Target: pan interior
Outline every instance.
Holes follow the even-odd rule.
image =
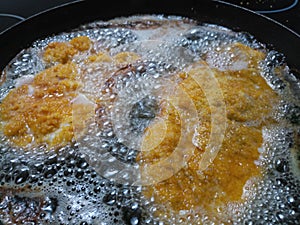
[[[252,223],[294,223],[299,215],[299,145],[298,141],[300,120],[299,81],[290,70],[283,54],[274,50],[268,50],[265,44],[258,41],[249,33],[239,32],[214,24],[200,24],[194,20],[178,16],[148,15],[136,15],[129,17],[122,17],[107,21],[98,21],[80,26],[76,29],[35,41],[30,48],[22,50],[2,72],[1,97],[0,189],[0,219],[6,224],[34,223],[39,224],[161,224],[227,223],[231,224]],[[185,173],[200,183],[188,183],[199,191],[214,169],[220,171],[229,167],[213,168],[214,163],[227,159],[225,146],[214,154],[206,150],[208,143],[200,141],[208,139],[200,129],[206,129],[213,134],[213,120],[218,124],[217,134],[222,140],[212,138],[212,146],[219,141],[223,146],[227,143],[229,149],[235,149],[235,143],[241,143],[237,148],[254,149],[253,154],[247,158],[245,167],[241,166],[241,174],[253,174],[239,190],[242,194],[236,200],[234,194],[226,196],[228,189],[212,191],[207,189],[207,193],[215,193],[213,197],[201,193],[212,201],[211,205],[202,200],[194,202],[185,191],[190,189],[177,178],[186,178]],[[172,167],[176,171],[169,176],[164,164],[159,168],[150,171],[142,169],[156,163],[169,154],[168,148],[177,140],[180,152],[189,146],[201,153],[189,153],[178,160],[174,155]],[[56,119],[66,118],[56,131],[43,131],[54,112],[60,114]],[[46,110],[47,119],[29,125],[40,117],[31,116]],[[242,86],[246,74],[254,86],[250,90]],[[195,175],[189,172],[195,165],[202,165]],[[41,93],[41,106],[36,103],[36,93]],[[231,161],[242,163],[238,152]],[[59,139],[60,134],[67,134],[72,138]],[[185,160],[185,156],[189,159],[177,169],[178,163]],[[13,128],[6,128],[11,121],[15,121]],[[66,127],[70,127],[71,132],[61,133]],[[218,85],[211,89],[210,85],[216,80]],[[242,101],[250,101],[245,110]],[[262,89],[256,96],[251,90]],[[177,125],[187,130],[177,132]],[[46,100],[59,98],[59,103]],[[19,124],[25,117],[27,125]],[[219,129],[224,122],[224,134]],[[224,177],[218,177],[217,183],[221,183]],[[26,129],[22,134],[18,126]],[[226,202],[220,205],[215,199]],[[40,132],[46,133],[40,140]],[[22,109],[31,110],[30,115]],[[243,168],[248,168],[249,172],[243,172]],[[180,185],[182,190],[172,187]],[[209,158],[205,161],[201,160],[205,156]],[[226,129],[233,133],[232,138]],[[210,74],[214,79],[208,80]],[[160,123],[165,120],[167,125]],[[203,95],[203,100],[197,99]],[[180,138],[174,138],[179,133]]]

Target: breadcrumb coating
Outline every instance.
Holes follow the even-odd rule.
[[[226,106],[226,121],[227,127],[221,148],[217,156],[206,170],[200,172],[199,167],[200,162],[208,144],[211,130],[211,110],[204,92],[193,77],[203,75],[208,67],[199,68],[196,63],[186,72],[177,75],[181,80],[178,85],[190,96],[197,110],[200,119],[196,127],[196,135],[194,139],[196,147],[186,166],[170,178],[153,185],[144,187],[143,194],[149,199],[154,198],[154,202],[172,213],[168,215],[165,210],[158,210],[157,215],[162,219],[167,215],[168,221],[174,212],[177,216],[181,211],[202,209],[211,219],[220,217],[222,220],[227,207],[234,203],[243,203],[246,183],[253,179],[259,179],[262,173],[261,168],[255,164],[260,154],[258,150],[263,144],[262,131],[263,126],[275,122],[270,118],[274,106],[278,101],[278,97],[261,76],[257,66],[264,57],[263,53],[240,44],[236,44],[230,48],[241,53],[239,57],[250,60],[250,67],[234,71],[221,71],[215,68],[210,70],[218,81],[223,94]],[[158,143],[157,139],[161,143],[153,149],[144,149],[138,156],[137,160],[141,167],[145,167],[161,161],[172,153],[176,147],[182,135],[182,129],[181,119],[176,109],[170,104],[162,104],[159,117],[164,119],[166,126],[165,136],[162,141],[160,121],[156,121],[149,126],[143,141],[147,143]],[[204,76],[200,79],[205,83],[208,77]],[[162,172],[154,170],[153,174]]]
[[[75,63],[71,62],[72,57],[80,51],[86,51],[90,49],[92,44],[88,37],[83,36],[74,38],[69,42],[57,42],[49,43],[44,52],[44,61],[51,64],[58,63],[42,71],[34,77],[33,81],[22,85],[10,91],[0,104],[0,113],[1,125],[4,135],[14,144],[21,147],[33,147],[41,145],[45,145],[49,148],[63,146],[73,141],[74,135],[73,129],[72,114],[73,107],[72,100],[78,95],[78,91],[81,85],[78,67]]]
[[[55,42],[49,43],[45,50],[43,55],[43,59],[48,63],[53,63],[55,62],[64,64],[71,60],[73,56],[77,54],[79,52],[81,52],[89,50],[92,44],[90,39],[88,37],[84,36],[80,36],[73,39],[69,42]]]
[[[3,133],[15,144],[23,147],[35,145],[46,144],[50,147],[55,146],[62,146],[70,142],[73,136],[72,119],[72,107],[71,100],[76,96],[76,92],[80,84],[76,79],[78,75],[76,65],[71,63],[57,65],[43,71],[35,76],[34,80],[29,84],[25,84],[10,91],[0,105],[0,117],[3,124]]]
[[[219,65],[217,61],[211,61],[211,55],[207,54],[204,63],[211,66],[210,70],[218,81],[225,100],[226,110],[225,116],[227,127],[224,139],[218,155],[206,170],[199,172],[199,164],[208,144],[211,130],[211,110],[204,92],[192,77],[203,75],[202,82],[206,83],[205,71],[207,67],[199,69],[202,62],[196,63],[187,70],[174,75],[178,81],[178,87],[188,93],[197,111],[200,119],[196,125],[194,143],[196,147],[186,166],[170,178],[153,185],[144,187],[143,194],[146,198],[153,198],[156,203],[177,214],[182,210],[188,210],[200,208],[212,217],[220,216],[225,207],[233,203],[242,202],[245,184],[252,179],[261,177],[261,168],[254,163],[259,157],[259,149],[263,143],[262,132],[263,126],[274,122],[271,118],[274,104],[278,101],[277,95],[260,75],[259,62],[265,58],[265,53],[237,43],[210,54],[233,54],[232,63],[237,62],[236,68],[226,67],[228,65]],[[44,49],[43,60],[51,65],[56,64],[36,75],[31,83],[25,84],[10,91],[0,105],[1,128],[4,134],[14,144],[21,147],[43,145],[54,147],[66,145],[74,140],[74,131],[72,113],[74,107],[72,102],[80,90],[98,104],[98,108],[106,104],[97,99],[96,93],[85,90],[82,82],[98,84],[94,77],[90,77],[86,71],[90,69],[101,72],[102,78],[114,71],[131,69],[130,64],[141,60],[141,56],[132,52],[122,52],[112,56],[104,51],[88,55],[79,73],[78,65],[72,61],[73,57],[80,52],[88,51],[93,48],[91,40],[87,37],[77,37],[68,42],[57,42],[51,43]],[[144,167],[160,161],[171,154],[181,138],[182,126],[179,114],[174,106],[161,101],[159,117],[164,119],[166,132],[162,138],[162,127],[159,121],[152,123],[146,130],[143,137],[144,147],[152,148],[151,143],[160,143],[157,147],[140,152],[136,160],[140,166]],[[165,211],[157,211],[158,216],[163,217]],[[114,82],[114,78],[110,78],[106,84]],[[83,110],[83,121],[88,113]],[[248,62],[246,66],[241,62]]]

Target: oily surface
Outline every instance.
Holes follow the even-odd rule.
[[[211,62],[211,56],[207,54],[205,61],[195,63],[184,71],[178,73],[174,76],[178,87],[186,92],[196,108],[199,118],[195,131],[193,142],[195,148],[186,165],[171,177],[153,185],[144,187],[143,194],[149,199],[153,197],[156,204],[166,207],[169,211],[177,213],[183,210],[200,209],[207,213],[208,217],[214,217],[230,203],[243,201],[243,194],[245,185],[249,180],[260,177],[261,169],[254,163],[259,157],[258,149],[262,146],[262,127],[273,122],[270,118],[274,104],[277,100],[277,96],[261,76],[258,68],[259,62],[264,59],[264,53],[238,43],[214,53],[218,55],[227,54],[234,54],[231,64],[237,63],[235,68],[219,65],[217,60]],[[72,111],[74,107],[72,101],[76,97],[84,79],[87,83],[91,78],[85,76],[85,70],[94,66],[106,76],[113,70],[119,70],[140,59],[140,55],[130,52],[122,52],[113,56],[103,51],[89,56],[86,60],[86,64],[79,74],[78,66],[70,60],[81,51],[88,51],[91,47],[91,41],[86,37],[78,37],[69,42],[57,43],[50,43],[44,53],[44,60],[51,66],[37,75],[32,81],[12,90],[3,101],[0,106],[3,133],[17,146],[27,146],[33,144],[45,144],[51,147],[62,146],[72,141],[74,137]],[[155,148],[141,152],[138,156],[137,161],[142,168],[166,158],[173,152],[181,137],[182,119],[174,106],[161,101],[159,118],[163,118],[165,131],[162,135],[160,122],[153,122],[147,129],[143,138],[144,143],[160,143]],[[199,171],[199,165],[209,140],[211,129],[211,109],[204,92],[194,78],[199,76],[204,85],[207,81],[207,73],[212,73],[217,80],[225,101],[226,109],[225,121],[218,121],[226,124],[226,130],[221,148],[207,169]],[[101,107],[106,104],[96,98],[94,94],[87,91],[87,95]],[[157,213],[164,214],[164,210]]]
[[[77,74],[76,66],[71,63],[66,64],[60,64],[45,70],[36,76],[30,84],[25,84],[17,88],[12,90],[0,105],[1,115],[1,119],[3,123],[3,132],[14,144],[24,147],[31,144],[47,144],[51,146],[66,144],[72,140],[72,106],[71,101],[75,96],[79,84],[76,80]]]
[[[0,103],[0,115],[3,132],[13,144],[22,147],[34,147],[40,145],[45,145],[56,148],[65,145],[74,141],[74,127],[77,132],[82,133],[84,124],[78,123],[78,118],[84,121],[92,116],[90,114],[94,109],[81,102],[73,104],[80,91],[83,87],[83,82],[89,82],[90,77],[85,77],[85,69],[89,68],[93,68],[93,63],[102,64],[101,71],[105,71],[105,63],[113,65],[116,64],[120,66],[136,60],[139,58],[136,54],[128,52],[122,52],[111,58],[107,53],[103,52],[92,54],[85,60],[85,65],[80,73],[79,65],[71,61],[75,55],[88,51],[92,46],[91,41],[87,36],[82,36],[73,39],[68,42],[51,42],[45,49],[43,56],[49,67],[38,74],[33,78],[25,82],[18,87],[10,91],[4,100]],[[95,93],[90,93],[88,89],[85,94],[96,102]],[[76,118],[74,122],[74,110]]]
[[[293,75],[282,54],[260,42],[248,33],[238,32],[212,24],[203,24],[180,17],[169,17],[145,15],[114,19],[110,21],[96,21],[74,30],[35,41],[31,47],[20,52],[3,71],[0,92],[0,174],[1,190],[0,223],[7,224],[35,223],[40,224],[225,224],[296,224],[299,216],[299,177],[297,157],[299,129],[299,102],[297,97],[299,82]]]
[[[266,124],[271,124],[270,115],[277,100],[277,96],[260,75],[256,67],[259,61],[263,59],[264,54],[239,44],[235,44],[232,49],[241,53],[240,57],[245,57],[249,63],[248,67],[240,70],[224,71],[217,69],[211,70],[218,82],[223,93],[226,106],[226,113],[225,120],[227,126],[223,142],[218,154],[206,170],[199,170],[200,161],[208,143],[211,129],[210,115],[211,111],[205,95],[193,76],[204,76],[201,80],[206,83],[205,71],[208,70],[207,66],[202,67],[192,66],[187,72],[179,74],[181,80],[178,85],[189,94],[199,114],[199,119],[196,131],[195,143],[196,147],[186,166],[170,178],[159,183],[144,188],[144,193],[148,198],[154,197],[154,201],[176,214],[183,210],[200,209],[206,211],[209,217],[217,217],[221,208],[235,202],[243,202],[244,185],[251,179],[261,177],[261,168],[254,163],[259,157],[259,149],[262,145],[262,127]],[[138,157],[140,164],[145,167],[161,160],[171,154],[178,143],[181,136],[181,120],[175,108],[170,105],[164,104],[160,117],[164,118],[166,125],[166,130],[164,138],[156,148],[141,153]],[[161,138],[161,127],[154,123],[148,128],[144,141],[148,143],[155,142]]]

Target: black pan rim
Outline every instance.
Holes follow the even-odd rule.
[[[298,54],[296,49],[300,49],[300,35],[294,31],[280,23],[268,17],[237,5],[219,0],[215,0],[211,1],[207,0],[201,2],[194,0],[186,0],[184,5],[191,11],[186,11],[186,17],[194,16],[203,18],[207,17],[205,22],[215,23],[219,25],[227,27],[235,31],[243,31],[251,34],[263,43],[268,44],[268,48],[276,50],[284,54],[287,58],[288,65],[292,68],[300,71],[300,64],[298,60],[300,57],[300,51]],[[82,24],[94,21],[97,17],[95,14],[89,15],[84,7],[99,6],[99,1],[95,0],[78,0],[76,1],[67,3],[45,10],[26,19],[20,22],[0,33],[0,49],[2,49],[0,56],[0,70],[3,70],[9,63],[20,51],[29,47],[36,40],[75,28]],[[131,2],[131,7],[120,9],[112,5],[107,8],[107,14],[113,18],[124,13],[124,15],[129,15],[139,11],[135,7],[142,7],[143,13],[150,12],[153,14],[162,14],[167,9],[166,14],[172,14],[174,5],[168,8],[158,8],[149,10],[145,10],[146,7],[166,4],[167,0],[163,0],[158,2],[150,3],[146,0],[136,1],[122,1],[124,6]],[[72,13],[81,9],[82,17],[78,19],[73,19],[79,22],[71,21]],[[217,18],[208,15],[215,13],[224,11],[224,15],[221,15]],[[52,20],[56,20],[64,18],[67,19],[60,24],[53,23]],[[203,7],[210,10],[206,15],[202,15]],[[178,1],[173,2],[177,7],[184,4]],[[112,4],[118,5],[121,1],[115,0]],[[242,18],[243,22],[239,21],[239,19],[235,19],[234,15]],[[115,7],[118,12],[108,11]],[[49,25],[49,29],[45,29],[44,25]],[[99,20],[104,16],[98,15]],[[16,38],[18,36],[22,36],[22,39]],[[145,8],[140,4],[145,3]],[[232,15],[227,12],[232,10]],[[246,22],[251,18],[254,22],[250,21]],[[264,25],[266,29],[261,29]],[[35,29],[30,33],[30,29]]]

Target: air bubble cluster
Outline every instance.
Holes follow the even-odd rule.
[[[138,198],[139,191],[135,188],[115,184],[99,176],[88,164],[81,154],[70,146],[61,149],[58,153],[51,150],[47,153],[42,153],[37,149],[33,152],[11,151],[4,153],[1,149],[1,155],[4,155],[0,163],[1,172],[0,219],[6,224],[11,224],[18,223],[22,218],[25,221],[36,222],[33,224],[78,224],[82,223],[87,224],[98,224],[100,221],[109,224],[123,224],[123,211],[130,209],[132,204],[139,204],[134,200]],[[7,213],[13,208],[18,209],[17,213],[11,214]]]
[[[194,27],[186,32],[183,36],[183,38],[178,41],[179,45],[187,48],[197,55],[203,56],[207,53],[215,50],[224,46],[234,43],[238,43],[238,42],[251,47],[255,49],[263,49],[264,45],[256,40],[252,35],[246,32],[240,32],[238,33],[224,27],[219,26],[211,24],[204,24],[198,27]]]

